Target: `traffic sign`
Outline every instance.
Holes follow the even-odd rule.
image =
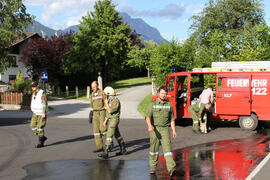
[[[41,75],[41,80],[43,81],[47,81],[48,79],[48,73],[46,72],[42,72]]]

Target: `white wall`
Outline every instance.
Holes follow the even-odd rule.
[[[21,72],[22,73],[22,77],[25,78],[29,77],[29,75],[27,73],[27,69],[24,65],[20,60],[20,56],[15,54],[11,54],[11,55],[16,57],[16,63],[17,67],[11,68],[7,68],[7,70],[3,73],[2,73],[0,77],[0,81],[2,81],[6,83],[9,83],[9,75],[14,75],[16,76],[18,72]]]

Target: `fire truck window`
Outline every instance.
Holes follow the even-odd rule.
[[[175,80],[175,77],[171,77],[169,81],[168,91],[170,91],[168,92],[174,91],[174,86],[175,82],[174,84]]]
[[[201,88],[205,87],[203,85],[202,75],[201,77],[198,75],[192,75],[191,78],[191,88],[194,88],[203,87]]]
[[[177,76],[177,84],[178,90],[181,90],[186,89],[187,85],[187,81],[185,81],[186,77],[187,76]]]
[[[243,91],[241,92],[249,91],[249,78],[247,77],[219,77],[218,80],[218,91]]]

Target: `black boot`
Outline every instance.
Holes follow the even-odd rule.
[[[110,144],[109,152],[112,152],[112,150],[114,146],[113,140],[111,146]]]
[[[44,136],[40,136],[42,137],[39,137],[39,142],[36,146],[36,148],[40,148],[44,147],[44,143],[47,139],[48,138]]]
[[[125,143],[123,142],[119,142],[120,150],[121,151],[115,154],[118,155],[126,155],[127,153],[126,146],[125,148]]]
[[[105,149],[104,153],[98,155],[98,156],[103,158],[104,159],[108,159],[109,151],[111,147],[106,145],[105,148]]]

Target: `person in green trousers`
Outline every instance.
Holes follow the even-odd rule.
[[[104,136],[106,140],[106,135],[107,131],[106,127],[103,126],[103,123],[105,119],[105,107],[108,107],[108,101],[106,96],[103,91],[98,88],[98,84],[97,81],[93,81],[91,84],[92,91],[93,91],[90,97],[90,106],[93,110],[93,118],[92,116],[93,122],[93,130],[95,142],[97,149],[92,152],[102,152],[103,150],[103,143],[102,136]]]
[[[205,112],[211,108],[211,103],[203,104],[205,103],[198,102],[194,104],[189,106],[188,110],[191,116],[192,116],[193,124],[193,132],[199,134],[200,132],[199,127],[199,123],[202,123],[202,120],[206,122],[207,120],[207,112]],[[197,116],[199,115],[199,117]],[[198,112],[198,115],[197,114]]]
[[[167,96],[167,88],[163,86],[158,89],[158,98],[150,103],[149,107],[146,113],[146,121],[148,129],[150,136],[150,150],[149,154],[150,174],[154,176],[158,162],[159,146],[161,142],[168,172],[170,176],[174,176],[176,169],[176,165],[173,159],[173,154],[171,151],[171,143],[169,127],[171,124],[172,134],[173,138],[176,138],[177,134],[176,132],[174,115],[172,105],[166,98]]]
[[[36,148],[40,148],[44,147],[44,143],[47,139],[47,138],[44,134],[44,130],[46,123],[47,102],[47,100],[45,92],[41,89],[39,89],[38,82],[33,82],[32,85],[32,91],[33,91],[32,95],[31,106],[31,110],[33,113],[31,120],[30,126],[34,134],[38,136],[38,143],[36,146]]]
[[[114,89],[113,88],[108,86],[104,90],[105,93],[108,97],[109,109],[107,109],[106,113],[106,117],[104,123],[103,122],[104,127],[108,126],[106,140],[105,152],[99,155],[99,157],[101,157],[105,159],[108,159],[110,150],[111,148],[113,139],[111,138],[115,137],[117,140],[120,148],[120,152],[116,153],[116,155],[126,155],[127,153],[124,141],[120,133],[118,125],[119,125],[120,119],[120,115],[121,105],[119,100],[115,95]]]

